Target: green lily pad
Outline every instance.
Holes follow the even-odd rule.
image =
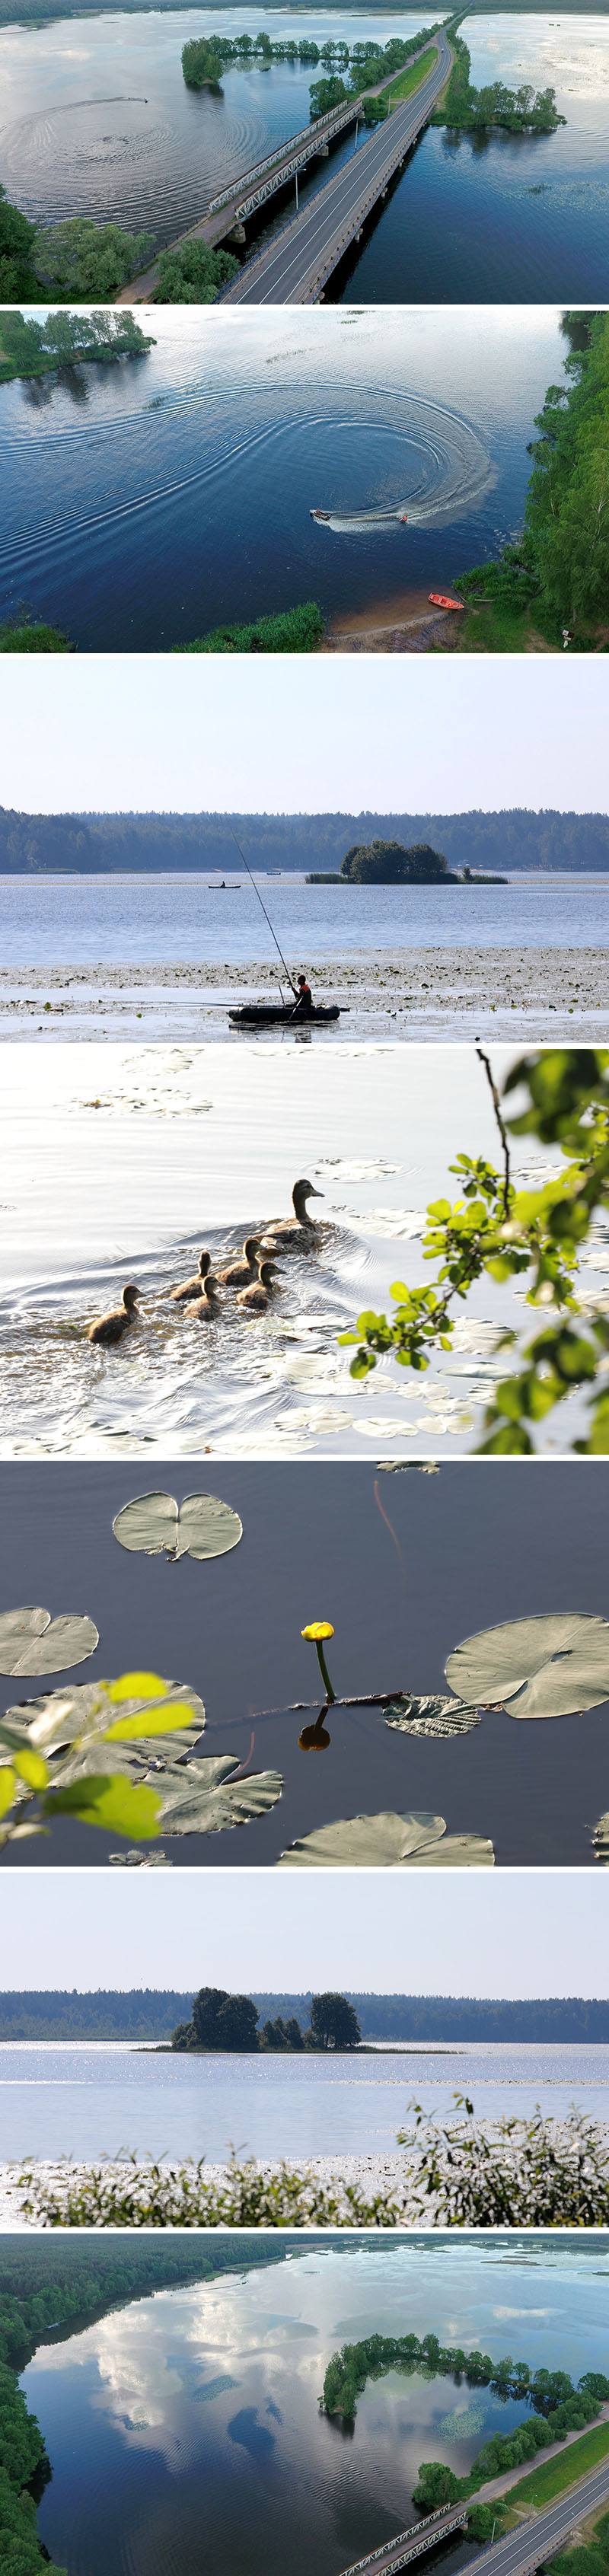
[[[165,1836],[215,1832],[245,1824],[271,1809],[280,1797],[283,1785],[281,1776],[276,1770],[234,1777],[238,1769],[238,1757],[228,1754],[181,1763],[170,1774],[167,1767],[158,1782],[150,1765],[146,1777],[157,1788],[160,1797],[159,1826]]]
[[[155,1555],[165,1552],[175,1560],[188,1555],[197,1560],[212,1559],[231,1551],[239,1542],[243,1533],[242,1523],[237,1513],[219,1498],[207,1493],[197,1493],[186,1496],[179,1507],[174,1498],[164,1492],[151,1492],[135,1498],[120,1510],[113,1522],[113,1532],[119,1543],[129,1551]]]
[[[563,1613],[519,1619],[478,1633],[465,1641],[446,1659],[446,1677],[453,1689],[480,1705],[505,1705],[510,1716],[527,1719],[566,1715],[602,1704],[609,1696],[609,1623],[594,1615]]]
[[[93,1621],[84,1614],[60,1614],[54,1620],[45,1608],[26,1606],[0,1614],[0,1674],[28,1677],[67,1670],[92,1656],[99,1643],[99,1633]]]
[[[146,1868],[172,1867],[173,1863],[164,1852],[142,1852],[137,1848],[133,1848],[124,1853],[111,1853],[108,1857],[110,1866],[122,1866],[130,1868]]]
[[[474,1834],[447,1836],[445,1819],[429,1814],[384,1812],[373,1816],[359,1816],[324,1826],[295,1842],[280,1858],[277,1867],[435,1867],[478,1867],[495,1865],[492,1843]]]
[[[385,1721],[392,1729],[419,1737],[449,1737],[468,1732],[481,1722],[479,1709],[457,1699],[438,1696],[416,1697],[409,1694],[400,1694],[384,1708]]]

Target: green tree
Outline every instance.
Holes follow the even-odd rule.
[[[407,849],[396,840],[386,841],[376,838],[369,845],[352,844],[341,864],[341,877],[352,883],[395,883],[454,882],[448,870],[446,859],[426,843],[416,843]]]
[[[258,2013],[250,1999],[242,1995],[232,1996],[225,1990],[202,1988],[193,1999],[192,2024],[194,2032],[194,2046],[208,2050],[232,2050],[242,2053],[256,2050]]]
[[[213,302],[222,288],[238,272],[239,262],[231,253],[211,249],[204,240],[198,238],[187,241],[163,252],[158,260],[158,280],[153,296],[154,304],[207,304]]]
[[[329,1992],[313,1997],[310,2015],[310,2034],[314,2045],[327,2050],[342,2050],[356,2047],[361,2037],[360,2026],[354,2009],[343,1995]]]
[[[33,257],[37,281],[61,301],[80,300],[87,302],[99,295],[113,296],[144,264],[152,249],[152,236],[145,233],[130,234],[113,222],[99,228],[90,218],[80,217],[64,221],[47,230],[36,232]]]
[[[310,119],[314,121],[348,99],[349,93],[339,75],[331,75],[312,84],[310,90]]]
[[[10,304],[22,297],[36,297],[37,287],[33,258],[36,230],[26,217],[7,199],[5,189],[0,184],[0,299]]]

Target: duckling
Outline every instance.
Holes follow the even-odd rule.
[[[243,1243],[243,1258],[220,1271],[217,1276],[222,1283],[233,1287],[240,1288],[256,1283],[257,1275],[257,1258],[260,1236],[248,1236]]]
[[[259,1259],[257,1280],[250,1286],[238,1291],[236,1303],[247,1311],[263,1311],[267,1306],[276,1284],[274,1275],[275,1265],[270,1259]]]
[[[185,1302],[200,1298],[203,1292],[203,1284],[211,1268],[211,1254],[206,1250],[200,1253],[197,1273],[171,1290],[170,1295],[173,1302]]]
[[[295,1183],[292,1193],[292,1203],[294,1211],[294,1218],[271,1220],[266,1228],[261,1247],[263,1253],[268,1254],[280,1248],[281,1252],[306,1248],[308,1238],[313,1239],[315,1221],[309,1217],[306,1202],[309,1197],[323,1195],[305,1178]]]
[[[93,1344],[113,1345],[119,1342],[132,1324],[138,1320],[138,1288],[132,1283],[127,1283],[123,1289],[121,1306],[98,1319],[89,1326],[86,1338]]]
[[[199,1322],[206,1322],[212,1320],[217,1310],[215,1293],[217,1286],[217,1279],[209,1272],[202,1281],[202,1294],[189,1300],[187,1306],[188,1317]]]

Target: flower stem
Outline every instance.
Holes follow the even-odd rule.
[[[335,1700],[335,1694],[329,1677],[324,1654],[323,1645],[320,1640],[315,1640],[319,1667],[328,1703],[333,1704]]]

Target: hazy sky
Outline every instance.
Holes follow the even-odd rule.
[[[520,805],[606,811],[606,677],[602,658],[560,656],[465,658],[447,657],[229,659],[166,657],[7,658],[3,668],[0,725],[0,805],[34,811],[89,810],[436,811]]]
[[[368,1990],[503,1996],[606,1995],[606,1890],[602,1873],[518,1872],[377,1874],[374,1885],[352,1873],[292,1876],[246,1870],[122,1875],[45,1870],[6,1874],[0,1886],[1,1983],[16,1989],[168,1987],[185,1991],[207,1982],[242,1991]]]

